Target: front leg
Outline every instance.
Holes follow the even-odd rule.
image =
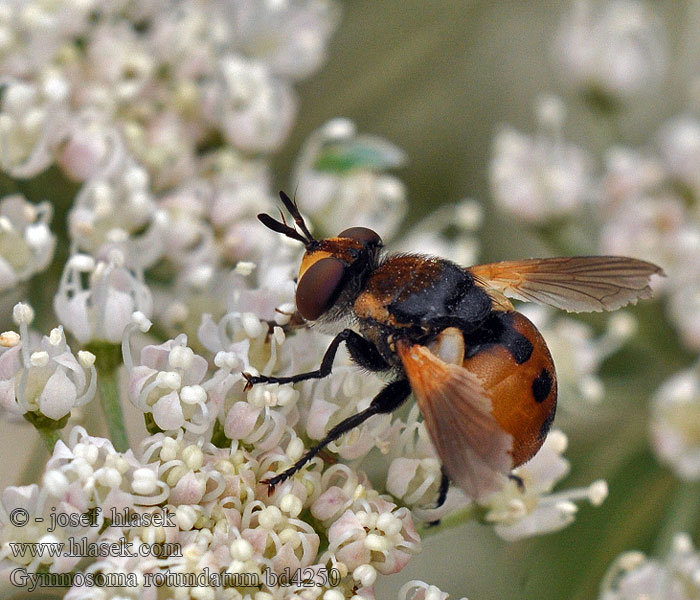
[[[310,379],[321,379],[331,374],[334,358],[341,343],[346,342],[351,355],[357,363],[371,370],[381,370],[388,367],[373,343],[367,340],[351,329],[344,329],[331,342],[324,355],[319,369],[305,373],[284,377],[253,376],[247,373],[242,373],[247,381],[246,390],[259,383],[276,383],[280,384],[293,383]]]
[[[391,383],[383,388],[366,409],[347,418],[331,429],[325,437],[298,460],[294,465],[283,472],[263,482],[268,485],[269,494],[273,492],[276,485],[291,477],[320,452],[325,446],[341,437],[345,433],[355,428],[374,415],[393,412],[408,398],[411,392],[411,387],[407,380],[399,380]]]

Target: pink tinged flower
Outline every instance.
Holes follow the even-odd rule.
[[[203,181],[181,186],[159,200],[159,208],[168,216],[163,237],[164,255],[179,267],[185,269],[194,269],[201,265],[214,265],[217,261],[219,249],[217,247],[213,228],[206,218],[206,207],[210,201],[211,192]]]
[[[538,131],[531,136],[506,126],[496,135],[490,167],[491,188],[497,205],[508,213],[532,223],[542,223],[554,218],[572,214],[590,200],[593,180],[592,160],[584,150],[563,140],[563,125],[565,114],[563,102],[554,96],[540,99],[538,109]]]
[[[386,490],[412,510],[413,518],[425,522],[434,521],[459,508],[464,508],[470,501],[460,489],[455,486],[450,486],[446,500],[439,508],[435,508],[442,476],[440,463],[423,421],[419,420],[420,412],[415,404],[409,412],[404,423],[401,419],[395,419],[380,446],[386,454]]]
[[[205,491],[205,484],[194,472],[190,471],[184,475],[170,491],[169,502],[177,506],[181,504],[190,505],[196,505],[200,503]]]
[[[283,324],[286,316],[288,322],[289,312],[293,312],[293,302],[295,291],[294,283],[291,279],[281,278],[273,285],[263,285],[255,289],[236,289],[229,300],[229,312],[233,313],[232,317],[241,319],[241,326],[246,330],[246,323],[242,320],[248,315],[253,315],[260,320],[273,321],[277,324]],[[249,337],[258,337],[250,334],[255,332],[248,325],[247,330]]]
[[[0,551],[1,569],[6,569],[8,560],[17,564],[17,559],[5,554],[8,550],[7,541],[53,542],[66,542],[71,536],[75,539],[82,538],[90,542],[96,539],[101,529],[104,515],[109,513],[110,507],[109,498],[111,493],[125,483],[128,474],[135,466],[136,462],[130,452],[120,456],[106,439],[89,437],[82,428],[76,428],[70,433],[68,445],[61,441],[57,443],[42,478],[41,486],[30,486],[23,488],[8,488],[3,495],[3,506],[0,510],[0,533],[4,549]],[[72,570],[82,558],[62,555],[57,557],[44,553],[36,557],[20,559],[33,573],[41,564],[49,566],[50,572],[66,572]],[[49,517],[52,512],[85,517],[90,509],[101,508],[93,515],[96,520],[93,525],[86,525],[85,521],[65,525],[61,524],[52,531],[47,530],[53,523]],[[20,507],[28,511],[30,518],[26,526],[16,527],[8,519],[9,511]],[[131,495],[130,501],[123,505],[132,507],[145,499]],[[162,497],[154,499],[156,503],[164,501]]]
[[[173,94],[178,101],[174,105],[183,112],[189,112],[197,106],[196,102],[199,98],[198,89],[193,82],[211,71],[210,66],[215,59],[217,52],[231,43],[228,13],[226,19],[219,19],[210,11],[215,10],[215,6],[207,7],[211,10],[203,10],[204,6],[188,4],[177,11],[164,11],[156,4],[153,13],[151,29],[148,41],[151,51],[160,64],[167,65],[173,85],[182,85],[185,89],[177,89]]]
[[[382,574],[390,574],[400,571],[407,563],[411,556],[420,550],[420,539],[414,527],[410,511],[406,508],[398,508],[371,490],[367,490],[361,485],[355,489],[353,496],[354,502],[353,508],[346,510],[330,527],[328,531],[329,548],[327,552],[334,562],[342,563],[350,572],[363,564],[369,564]]]
[[[700,349],[700,280],[696,280],[680,286],[671,293],[670,302],[668,306],[669,316],[679,331],[682,339],[686,346],[694,350]]]
[[[90,542],[96,538],[96,528],[84,527],[57,527],[51,532],[47,531],[51,524],[50,516],[52,507],[57,512],[69,514],[80,511],[69,503],[65,502],[61,496],[66,491],[66,485],[44,485],[44,489],[35,484],[28,486],[17,487],[11,486],[4,490],[0,507],[0,576],[6,579],[11,571],[19,566],[26,568],[28,572],[33,573],[43,566],[53,573],[71,571],[79,561],[81,557],[52,556],[48,550],[40,550],[35,557],[29,553],[24,556],[15,556],[11,551],[10,543],[32,543],[40,547],[42,543],[64,543],[72,536],[82,536]],[[12,511],[26,511],[27,523],[21,526],[16,526]],[[51,492],[59,492],[57,496]]]
[[[28,565],[33,561],[30,557],[18,557],[10,556],[7,541],[37,541],[44,531],[33,518],[37,516],[41,517],[41,509],[39,501],[39,487],[36,483],[28,486],[9,486],[3,490],[0,508],[0,539],[2,543],[0,547],[0,574],[5,575],[12,567],[12,563]],[[28,512],[29,519],[26,526],[18,527],[10,519],[10,514],[19,509]]]
[[[351,497],[341,488],[337,486],[331,486],[320,495],[311,506],[311,512],[314,517],[321,521],[328,521],[339,514],[345,509],[349,507],[351,503]]]
[[[700,478],[700,429],[697,425],[700,412],[700,378],[697,367],[676,374],[663,383],[652,399],[652,414],[650,428],[653,446],[659,459],[673,469],[679,477],[688,480],[696,480]]]
[[[20,281],[24,281],[47,267],[53,256],[55,245],[55,238],[49,227],[53,212],[52,207],[47,201],[37,205],[30,203],[22,195],[11,195],[0,200],[0,292],[16,286]]]
[[[418,580],[412,580],[402,586],[398,593],[399,600],[447,600],[450,596],[437,587]],[[467,600],[465,597],[460,600]]]
[[[366,408],[381,386],[381,382],[375,378],[363,377],[356,367],[344,364],[338,356],[332,375],[321,381],[306,382],[301,389],[303,397],[311,397],[310,406],[302,406],[300,409],[302,420],[305,424],[306,432],[310,438],[319,440],[323,438],[332,427],[349,416]],[[375,446],[383,447],[392,420],[391,415],[381,415],[356,428],[329,445],[330,450],[337,453],[344,459],[351,460],[364,456]],[[301,366],[292,363],[292,372],[300,372],[294,369]],[[310,354],[307,349],[298,353]],[[319,355],[314,366],[321,360]],[[290,342],[297,341],[295,336]],[[308,370],[302,367],[301,371]]]
[[[61,321],[80,342],[85,343],[101,339],[115,344],[121,342],[125,328],[131,323],[132,312],[138,311],[149,316],[152,311],[152,299],[150,291],[144,282],[142,272],[138,269],[131,269],[124,264],[124,256],[119,250],[113,250],[106,259],[97,261],[86,255],[76,254],[66,263],[59,287],[54,299],[54,308]],[[89,277],[89,282],[85,284],[84,277]]]
[[[88,436],[82,427],[74,427],[69,435],[68,444],[59,441],[56,445],[53,456],[47,463],[47,473],[58,473],[70,484],[65,493],[66,497],[83,511],[100,505],[105,513],[114,508],[119,511],[126,507],[143,507],[156,505],[165,501],[169,494],[168,486],[158,479],[157,465],[143,465],[135,458],[130,450],[125,453],[117,453],[109,441],[103,438]]]
[[[258,420],[260,413],[260,409],[251,405],[247,402],[240,401],[233,404],[226,417],[225,432],[230,439],[243,439],[252,433]]]
[[[39,405],[42,413],[52,419],[57,420],[69,413],[77,397],[77,389],[75,385],[66,375],[62,370],[58,370],[50,376],[39,398]]]
[[[105,21],[95,27],[91,34],[86,52],[87,68],[92,75],[92,86],[109,88],[117,102],[133,102],[149,83],[156,67],[154,58],[150,55],[143,38],[136,33],[130,23],[124,20],[112,22]]]
[[[682,115],[672,119],[663,125],[658,135],[658,144],[663,161],[672,176],[693,191],[696,197],[700,194],[700,123],[697,118],[690,115]]]
[[[197,145],[207,130],[203,123],[186,119],[176,110],[170,110],[155,115],[143,126],[135,122],[130,123],[126,130],[127,143],[134,154],[154,175],[154,187],[160,190],[186,184],[197,174]]]
[[[236,147],[247,152],[271,152],[277,149],[285,140],[293,123],[296,112],[297,99],[294,92],[287,82],[272,75],[264,63],[246,59],[238,55],[230,54],[219,59],[218,71],[218,81],[210,91],[213,98],[208,116],[221,130],[225,138]]]
[[[441,479],[440,463],[436,458],[426,458],[420,459],[399,457],[391,462],[387,476],[387,491],[397,498],[401,499],[409,505],[425,506],[436,499]]]
[[[104,117],[97,109],[89,108],[79,113],[72,118],[64,140],[58,148],[57,157],[57,162],[69,179],[81,182],[94,178],[105,178],[115,171],[124,160],[125,152],[123,139],[119,133]]]
[[[202,432],[208,428],[211,420],[217,415],[211,413],[208,407],[209,398],[206,389],[200,384],[207,373],[208,365],[206,359],[194,353],[187,345],[187,336],[183,334],[160,345],[150,345],[143,348],[140,359],[142,365],[135,365],[130,350],[129,339],[135,327],[130,325],[123,346],[123,351],[129,379],[128,389],[130,399],[134,405],[145,413],[152,413],[156,424],[163,430],[174,430],[183,427],[193,432]]]
[[[312,565],[316,559],[320,542],[318,534],[309,524],[293,516],[299,503],[299,498],[293,502],[282,501],[281,505],[284,511],[274,505],[265,506],[258,502],[246,508],[243,515],[241,537],[251,544],[252,548],[271,564],[276,571],[281,572],[287,567],[293,570]]]
[[[63,134],[66,118],[66,99],[68,92],[68,84],[59,73],[48,72],[44,80],[28,83],[10,79],[0,80],[0,87],[4,88],[0,105],[0,167],[13,177],[22,178],[35,176],[47,168],[53,160],[53,149]]]
[[[640,551],[627,551],[618,556],[606,573],[601,583],[600,600],[633,600],[641,597],[651,600],[685,600],[693,597],[700,593],[700,556],[695,548],[689,535],[685,533],[679,533],[674,536],[671,548],[667,556],[663,558],[648,558]]]
[[[330,449],[338,453],[340,457],[346,460],[353,460],[361,458],[365,456],[374,448],[379,447],[381,451],[386,451],[386,434],[391,424],[392,420],[391,415],[381,415],[381,416],[349,432],[339,440],[329,445]]]
[[[480,504],[489,510],[484,518],[493,524],[497,534],[504,539],[512,541],[532,536],[557,531],[572,523],[578,508],[574,501],[587,500],[596,507],[603,503],[608,493],[607,484],[602,480],[595,481],[586,488],[576,488],[558,492],[552,492],[554,485],[569,472],[569,463],[562,456],[569,441],[561,431],[552,431],[542,447],[532,460],[516,469],[514,473],[521,478],[524,485],[520,487],[516,481],[509,480],[502,490],[493,494]]]
[[[613,147],[608,150],[605,157],[606,171],[603,181],[603,192],[601,200],[605,209],[613,209],[629,197],[639,199],[651,194],[662,185],[667,173],[666,169],[662,161],[657,157],[644,155],[634,150],[623,147]]]
[[[226,230],[223,240],[223,245],[226,257],[231,261],[236,261],[249,259],[256,256],[265,248],[268,236],[259,235],[259,228],[258,223],[252,217],[232,224]]]
[[[328,424],[331,418],[340,408],[338,405],[318,397],[312,400],[307,421],[306,428],[307,433],[312,440],[321,440],[326,434],[329,428]]]
[[[290,408],[285,408],[298,395],[291,389],[284,387],[279,395],[276,391],[265,391],[262,386],[258,386],[257,392],[253,390],[247,394],[249,398],[248,403],[236,402],[226,414],[224,431],[229,438],[238,439],[250,444],[255,444],[257,451],[264,452],[277,446],[285,432],[286,427],[290,424],[285,418],[285,412],[289,412]],[[280,403],[280,399],[284,404],[280,411],[272,408]],[[242,438],[237,436],[242,434]]]
[[[135,556],[122,556],[116,552],[100,558],[83,569],[86,577],[81,580],[76,579],[76,583],[64,595],[64,600],[96,600],[96,585],[89,585],[89,576],[93,574],[100,574],[108,578],[114,576],[113,581],[123,581],[123,578],[133,576],[133,580],[130,579],[125,587],[113,586],[106,588],[100,588],[100,600],[110,598],[121,600],[157,600],[160,588],[154,585],[146,585],[145,573],[154,574],[161,572],[163,567],[161,560],[151,557],[146,548],[142,549],[138,539],[127,540],[132,544],[131,549],[136,553],[143,552],[144,557],[139,554]],[[109,536],[105,533],[98,541],[107,544],[120,544],[124,536]],[[84,582],[80,586],[77,581]]]
[[[562,20],[553,48],[563,76],[573,86],[581,91],[605,102],[627,100],[655,89],[662,81],[668,66],[668,46],[662,21],[649,4],[633,0],[615,0],[603,3],[595,3],[588,0],[575,2]]]
[[[143,167],[127,158],[123,155],[111,158],[110,164],[83,185],[69,214],[69,227],[72,239],[78,249],[96,256],[107,256],[112,248],[119,248],[129,265],[143,269],[154,264],[162,256],[169,220],[166,212],[159,209],[151,193],[149,175]]]
[[[211,185],[213,194],[209,214],[209,218],[217,231],[222,231],[240,222],[252,222],[258,212],[268,209],[275,200],[271,192],[271,185],[269,169],[263,161],[249,158],[233,149],[220,151],[202,159],[201,169],[208,175],[207,180]]]
[[[679,189],[693,184],[679,179],[662,160],[648,157],[627,149],[616,149],[608,154],[602,199],[607,212],[601,235],[601,248],[604,253],[629,255],[652,260],[663,265],[668,277],[654,281],[655,289],[673,289],[692,282],[700,277],[696,258],[700,248],[700,229]]]
[[[21,304],[15,307],[15,316],[21,332],[20,340],[15,346],[0,349],[0,401],[3,407],[16,414],[38,413],[57,421],[70,413],[73,408],[83,406],[94,397],[96,390],[96,373],[94,365],[95,356],[88,352],[79,352],[77,359],[68,347],[61,327],[54,329],[49,336],[45,336],[37,343],[32,341],[28,328],[31,318],[29,307]]]
[[[178,392],[174,391],[160,397],[153,406],[152,411],[153,416],[156,423],[162,430],[173,430],[178,428],[183,425],[185,420]]]
[[[306,0],[296,4],[280,3],[265,3],[247,2],[236,4],[230,17],[234,34],[240,40],[245,52],[268,64],[273,71],[279,75],[293,79],[305,78],[317,70],[325,59],[325,49],[329,38],[336,27],[339,19],[339,6],[334,2],[323,0]],[[287,23],[290,27],[280,29],[279,22]]]

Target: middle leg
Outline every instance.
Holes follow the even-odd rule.
[[[291,467],[279,474],[265,481],[271,493],[274,487],[292,476],[319,453],[325,446],[341,437],[345,433],[358,426],[374,415],[393,412],[409,397],[411,390],[408,380],[399,380],[389,384],[382,389],[367,408],[360,412],[347,418],[331,429],[328,433],[317,445],[312,448]]]

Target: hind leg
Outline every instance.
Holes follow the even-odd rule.
[[[435,509],[442,507],[445,503],[450,483],[449,479],[445,471],[444,466],[441,466],[441,481],[439,490],[437,503]],[[440,523],[440,519],[429,522],[428,525],[430,527],[438,525]]]

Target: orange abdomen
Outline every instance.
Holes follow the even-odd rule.
[[[527,318],[518,312],[508,312],[502,318],[508,322],[503,331],[497,332],[494,338],[477,340],[471,348],[467,339],[467,356],[462,365],[479,378],[493,404],[493,413],[500,426],[513,437],[513,467],[518,466],[533,457],[543,443],[555,414],[557,399],[557,385],[554,365],[546,344],[541,334]]]

